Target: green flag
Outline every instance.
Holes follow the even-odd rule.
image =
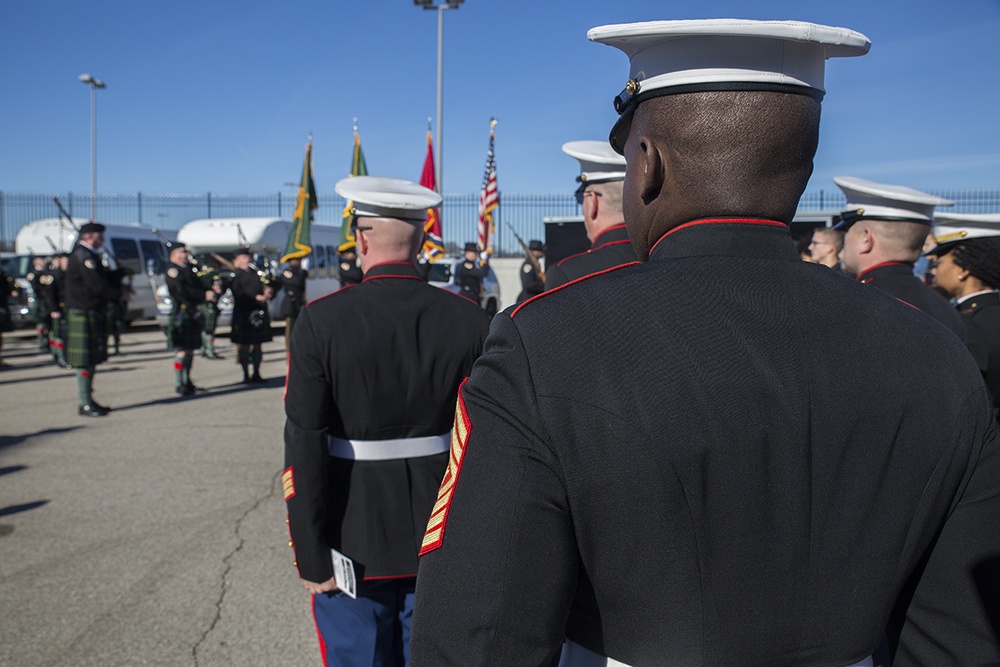
[[[283,263],[294,258],[303,258],[310,254],[311,250],[310,230],[312,219],[312,211],[318,207],[314,183],[312,175],[311,156],[312,147],[311,141],[307,144],[305,159],[293,222],[283,254],[280,261]]]
[[[353,212],[353,201],[347,201],[345,208],[342,215],[341,238],[338,252],[342,253],[355,247],[356,241],[354,231],[355,216]],[[354,138],[354,144],[350,176],[366,175],[368,174],[364,156],[361,148],[359,135],[355,129]]]

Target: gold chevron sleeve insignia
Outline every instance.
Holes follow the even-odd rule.
[[[293,468],[290,467],[284,471],[282,475],[282,481],[284,493],[284,499],[286,502],[296,495],[295,489]]]
[[[422,543],[419,555],[422,556],[442,546],[447,519],[456,484],[460,473],[465,451],[472,427],[459,387],[455,418],[452,431],[449,462],[440,487],[436,502],[433,508]]]

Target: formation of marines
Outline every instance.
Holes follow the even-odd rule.
[[[517,303],[491,320],[479,306],[490,262],[470,243],[456,269],[457,295],[429,286],[417,263],[427,209],[440,206],[440,195],[415,183],[369,175],[344,179],[335,189],[354,206],[356,257],[341,257],[342,289],[306,304],[301,265],[271,277],[256,269],[247,248],[234,256],[232,339],[245,383],[260,382],[261,344],[272,339],[267,300],[284,291],[287,353],[283,486],[294,565],[311,597],[324,662],[341,665],[532,665],[787,664],[834,665],[998,664],[997,601],[1000,597],[1000,442],[1000,215],[945,214],[949,201],[907,187],[838,176],[848,202],[836,225],[815,230],[804,263],[789,232],[798,201],[814,169],[826,59],[867,54],[869,39],[851,30],[798,22],[726,19],[602,26],[587,35],[628,55],[631,73],[614,103],[619,116],[607,141],[567,142],[562,151],[580,162],[578,196],[590,249],[543,267],[545,244],[533,240],[526,248]],[[81,416],[104,416],[110,409],[93,400],[93,373],[107,355],[107,303],[124,295],[99,262],[102,226],[85,225],[61,277],[39,282],[45,348],[65,339],[65,362],[77,370]],[[174,303],[169,332],[179,395],[192,395],[191,362],[206,336],[205,311],[223,291],[189,264],[184,244],[173,244],[166,281]],[[932,263],[930,285],[918,261]]]

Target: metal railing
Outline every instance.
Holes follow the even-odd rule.
[[[296,201],[296,193],[248,194],[229,194],[208,192],[197,194],[152,194],[138,192],[127,194],[98,194],[95,201],[98,220],[103,222],[124,224],[136,222],[163,229],[176,230],[190,220],[216,217],[281,217],[291,219]],[[497,256],[520,256],[522,252],[510,228],[525,240],[544,239],[543,219],[547,217],[580,215],[580,208],[571,192],[539,194],[508,193],[500,192],[500,208],[495,210],[496,235],[494,243]],[[51,194],[12,193],[0,191],[0,249],[12,250],[17,232],[24,224],[33,220],[59,216]],[[449,193],[444,196],[442,222],[446,246],[453,254],[467,242],[476,240],[479,193]],[[953,212],[980,213],[1000,211],[1000,189],[994,190],[936,190],[931,193],[956,201]],[[805,192],[799,203],[799,211],[835,211],[847,205],[840,190]],[[316,225],[339,225],[345,203],[343,198],[334,194],[318,194],[319,207],[314,213]],[[56,195],[73,217],[90,217],[90,195],[69,192]]]

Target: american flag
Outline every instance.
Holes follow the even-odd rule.
[[[490,125],[490,139],[479,204],[478,236],[477,241],[480,250],[493,255],[493,237],[495,230],[493,211],[499,206],[499,197],[497,188],[496,167],[494,149],[495,137],[494,130],[497,120],[491,118]]]

